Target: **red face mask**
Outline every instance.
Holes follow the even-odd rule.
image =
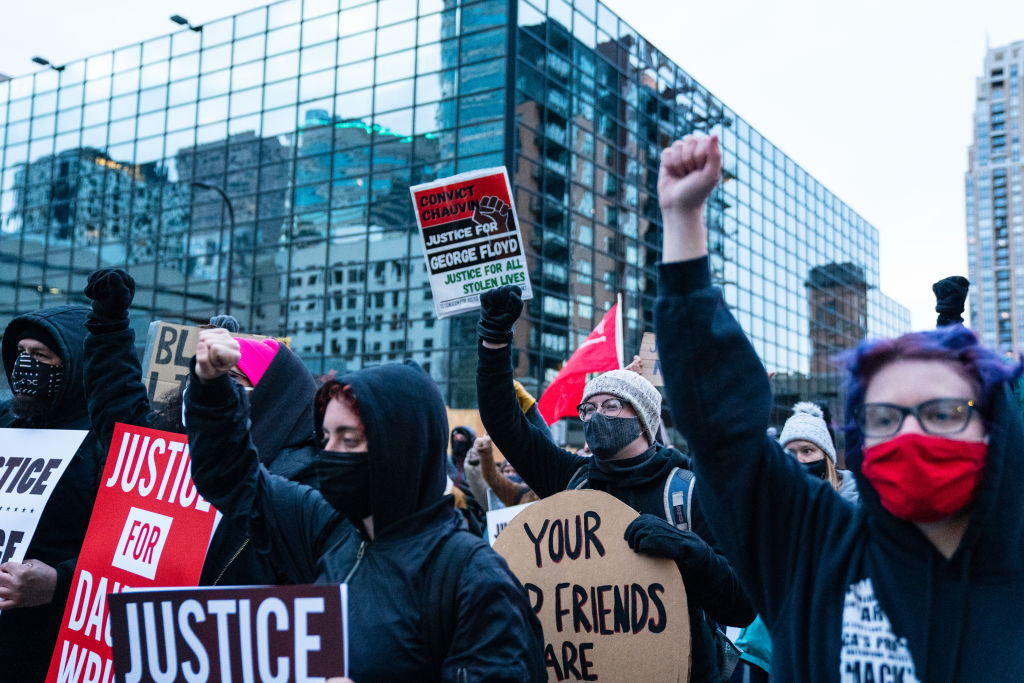
[[[913,522],[932,522],[944,519],[961,510],[974,500],[981,479],[987,452],[987,443],[983,441],[964,441],[910,432],[864,450],[863,473],[879,494],[883,506],[894,516]]]

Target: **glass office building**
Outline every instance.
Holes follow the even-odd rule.
[[[834,375],[826,359],[865,336],[891,335],[909,328],[909,312],[878,291],[878,231],[604,6],[594,0],[287,0],[188,30],[117,49],[0,83],[0,325],[19,312],[82,298],[85,278],[95,267],[126,266],[139,281],[133,314],[140,331],[153,319],[202,323],[216,313],[231,312],[248,332],[285,336],[315,374],[411,357],[429,369],[454,408],[475,404],[475,315],[436,320],[408,191],[410,185],[473,169],[506,165],[512,179],[535,295],[516,333],[518,372],[529,389],[539,392],[620,293],[623,297],[626,352],[632,354],[651,325],[662,229],[655,190],[660,149],[690,131],[717,131],[725,144],[726,176],[708,208],[714,274],[780,388],[780,400],[834,397]]]

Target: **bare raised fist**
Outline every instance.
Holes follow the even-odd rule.
[[[664,227],[663,238],[663,261],[668,262],[693,259],[707,254],[707,236],[703,216],[705,202],[721,176],[722,160],[717,136],[710,137],[690,135],[663,150],[658,181],[658,191]]]
[[[196,374],[203,380],[211,380],[227,373],[236,366],[241,357],[240,346],[227,330],[219,328],[201,330],[199,336],[196,352]]]

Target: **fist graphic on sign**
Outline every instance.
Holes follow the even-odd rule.
[[[476,235],[488,235],[506,231],[509,217],[509,206],[503,202],[499,197],[487,196],[482,198],[475,210],[472,218],[476,226]]]

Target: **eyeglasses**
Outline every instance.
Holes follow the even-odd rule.
[[[870,403],[859,406],[854,410],[854,420],[865,437],[887,437],[896,434],[901,428],[907,415],[913,414],[924,432],[933,435],[946,435],[959,433],[966,429],[975,408],[975,401],[966,399],[936,398],[912,407],[908,407],[885,403]]]
[[[588,422],[593,416],[595,412],[599,411],[603,414],[610,417],[616,417],[625,405],[621,400],[614,398],[609,398],[602,402],[600,407],[591,402],[583,402],[577,408],[580,419],[584,422]]]

